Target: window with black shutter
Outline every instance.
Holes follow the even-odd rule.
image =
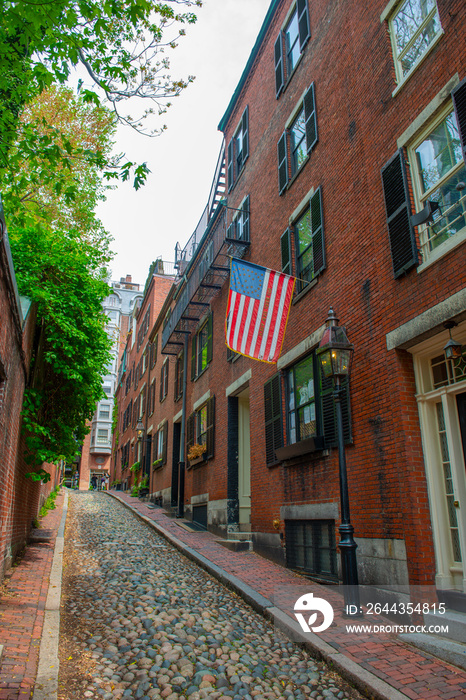
[[[466,164],[466,79],[462,80],[452,92],[452,98],[462,149],[463,160]]]
[[[241,118],[240,122],[233,136],[228,145],[227,152],[228,191],[230,191],[242,171],[249,154],[249,124],[248,107],[246,106]]]
[[[294,178],[307,161],[318,140],[318,135],[315,90],[315,83],[311,83],[302,100],[294,111],[292,120],[280,138],[277,145],[279,190],[279,194],[283,193],[287,187],[289,182]]]
[[[283,433],[280,376],[277,372],[264,386],[264,404],[265,428],[266,463],[269,465],[276,463],[277,459],[275,452],[276,448],[283,447]]]
[[[333,379],[324,377],[321,371],[320,403],[320,407],[322,419],[322,427],[325,443],[325,447],[332,447],[337,445],[337,434],[334,390]],[[351,416],[349,390],[349,381],[347,379],[343,381],[341,388],[342,392],[341,399],[343,426],[343,430],[345,445],[352,442]]]
[[[297,289],[299,293],[326,268],[324,237],[322,195],[322,188],[319,187],[310,199],[309,206],[294,224],[296,263]]]
[[[161,369],[160,386],[160,403],[164,400],[168,393],[168,379],[169,363],[167,358],[163,364]]]
[[[204,452],[199,452],[198,456],[195,458],[196,462],[211,459],[214,455],[215,415],[215,397],[211,397],[207,402],[193,412],[187,420],[186,435],[187,453],[189,456],[190,448],[194,446],[205,446]],[[191,463],[194,460],[190,459]]]
[[[411,221],[411,207],[404,155],[401,148],[395,154],[381,170],[389,239],[393,267],[394,277],[397,278],[418,264],[418,256],[414,230]]]
[[[297,0],[296,4],[289,15],[285,24],[282,28],[274,44],[274,60],[276,97],[278,98],[285,87],[287,82],[290,78],[310,37],[310,22],[309,15],[308,0]]]
[[[292,271],[291,264],[291,246],[290,231],[288,228],[282,235],[280,240],[281,250],[281,268],[284,273],[291,275]]]
[[[206,370],[213,358],[213,323],[212,312],[202,324],[192,339],[191,352],[191,379],[194,380]]]

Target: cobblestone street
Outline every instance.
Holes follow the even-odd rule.
[[[100,493],[73,493],[70,498],[65,540],[65,559],[61,621],[59,698],[63,700],[74,698],[167,698],[173,700],[208,698],[246,700],[268,698],[343,700],[362,697],[327,667],[290,642],[237,596],[179,553],[174,547],[147,527],[119,503]]]

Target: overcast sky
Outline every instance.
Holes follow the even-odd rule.
[[[196,25],[187,27],[187,34],[171,54],[171,77],[197,76],[195,80],[176,100],[166,114],[158,118],[169,127],[161,136],[150,138],[139,135],[129,128],[119,128],[117,151],[124,151],[131,160],[139,162],[146,161],[151,171],[145,186],[136,193],[128,182],[120,184],[117,190],[108,193],[107,201],[99,206],[98,213],[105,227],[114,238],[113,249],[116,254],[112,266],[112,280],[131,274],[134,282],[145,283],[150,263],[158,257],[173,262],[176,241],[183,247],[195,229],[207,201],[223,137],[217,127],[235,90],[267,11],[271,0],[204,0],[203,8],[196,8],[198,19]]]

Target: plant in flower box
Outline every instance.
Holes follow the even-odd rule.
[[[204,444],[193,444],[189,449],[187,455],[189,462],[196,460],[200,458],[205,454],[207,450],[207,446]]]
[[[152,467],[157,468],[162,465],[163,460],[162,458],[158,458],[152,462]]]
[[[134,472],[134,473],[139,471],[141,467],[141,465],[139,461],[137,461],[130,467],[130,471]]]

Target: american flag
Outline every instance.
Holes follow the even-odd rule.
[[[289,312],[295,281],[294,277],[241,260],[233,258],[231,263],[230,286],[225,328],[227,346],[232,350],[252,358],[268,362],[276,362],[280,354]]]

